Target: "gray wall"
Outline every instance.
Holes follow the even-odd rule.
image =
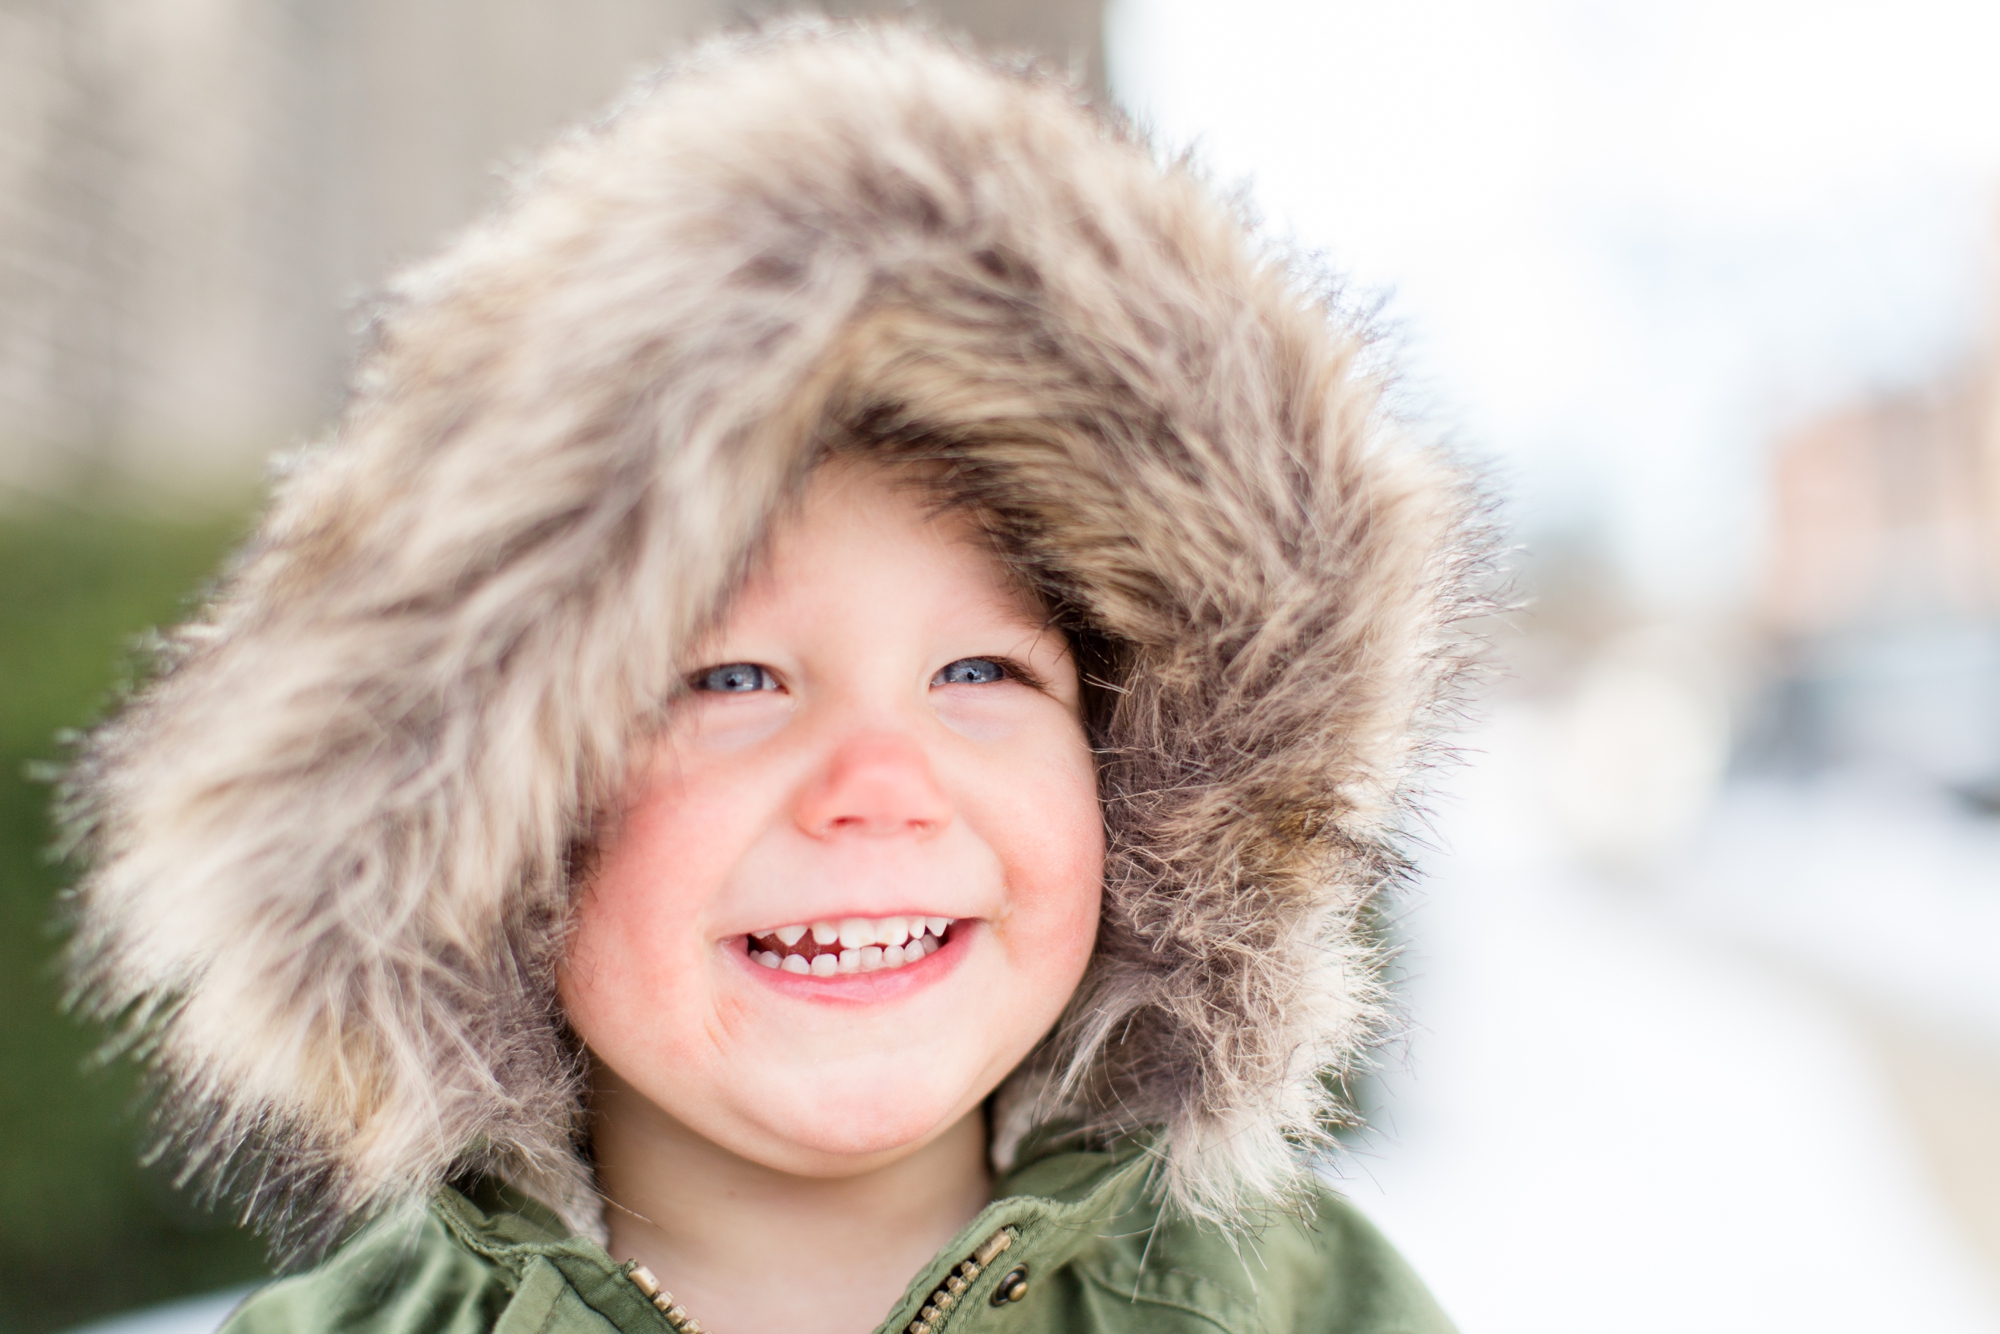
[[[694,35],[791,5],[700,0],[0,0],[0,505],[42,493],[148,500],[172,507],[240,494],[270,454],[323,427],[335,406],[359,298],[395,264],[421,256],[500,193],[497,170],[574,117],[608,101],[628,79]],[[1101,0],[942,0],[924,12],[985,42],[1034,49],[1071,64],[1101,88]],[[853,2],[830,6],[843,13],[907,7]]]

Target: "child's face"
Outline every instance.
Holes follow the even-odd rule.
[[[963,515],[932,516],[925,496],[893,475],[833,463],[816,475],[801,512],[778,527],[769,557],[703,650],[692,693],[677,705],[585,890],[559,992],[572,1024],[615,1079],[703,1138],[765,1166],[818,1177],[864,1171],[915,1150],[974,1109],[1052,1025],[1077,985],[1092,949],[1100,902],[1104,842],[1092,758],[1082,728],[1078,676],[1063,637],[1010,581]]]

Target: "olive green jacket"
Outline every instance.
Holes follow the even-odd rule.
[[[995,1200],[913,1278],[877,1334],[1178,1334],[1284,1334],[1450,1334],[1452,1325],[1402,1258],[1355,1209],[1330,1191],[1321,1190],[1309,1218],[1278,1215],[1244,1241],[1170,1217],[1148,1200],[1145,1146],[1134,1142],[1115,1152],[1059,1150],[1019,1168],[999,1181]],[[700,1315],[670,1308],[647,1272],[614,1260],[595,1241],[565,1234],[544,1211],[483,1193],[486,1209],[446,1187],[418,1223],[384,1224],[364,1233],[312,1272],[272,1284],[248,1298],[221,1334],[692,1334]]]

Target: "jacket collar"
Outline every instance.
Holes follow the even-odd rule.
[[[1056,1130],[1023,1144],[1017,1165],[997,1180],[994,1199],[915,1275],[882,1330],[929,1334],[925,1311],[935,1311],[955,1275],[963,1280],[962,1291],[951,1293],[946,1306],[985,1299],[1016,1265],[1044,1274],[1061,1267],[1099,1237],[1145,1231],[1154,1226],[1159,1208],[1148,1189],[1156,1162],[1152,1135],[1132,1135],[1103,1146],[1084,1145],[1075,1135]],[[517,1192],[485,1179],[462,1191],[446,1186],[435,1194],[430,1209],[457,1243],[525,1282],[532,1270],[551,1265],[578,1297],[626,1334],[658,1334],[662,1320],[630,1261],[617,1262],[594,1239],[570,1233],[550,1209]]]

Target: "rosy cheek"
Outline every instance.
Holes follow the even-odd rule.
[[[658,1005],[651,992],[662,972],[641,966],[652,948],[650,924],[632,910],[636,907],[626,896],[599,886],[592,889],[581,906],[567,964],[559,981],[559,995],[572,1022],[588,1042],[596,1043],[632,1028],[635,1017]]]
[[[717,840],[691,838],[691,830],[715,827],[710,814],[685,797],[686,789],[678,782],[660,786],[633,806],[599,864],[578,905],[577,927],[559,986],[560,998],[586,1041],[607,1041],[613,1030],[631,1033],[649,1027],[649,1019],[672,1007],[677,995],[693,984],[701,964],[701,924],[708,896],[701,889],[718,875],[701,857]]]
[[[1067,881],[1078,888],[1071,899],[1073,916],[1068,937],[1075,943],[1070,965],[1079,977],[1093,949],[1101,918],[1105,842],[1101,812],[1093,773],[1079,794],[1082,807],[1089,814],[1070,831]]]
[[[1044,826],[1055,831],[1053,857],[1063,865],[1065,877],[1072,884],[1088,886],[1088,897],[1093,908],[1101,895],[1105,842],[1103,813],[1098,794],[1095,762],[1086,749],[1070,755],[1070,762],[1051,775],[1043,790],[1060,793],[1061,811],[1050,812]]]
[[[1088,870],[1087,888],[1071,900],[1069,920],[1063,935],[1071,948],[1064,954],[1068,970],[1079,977],[1093,950],[1101,916],[1101,857]],[[1080,868],[1079,875],[1087,873]]]
[[[1002,933],[1012,945],[1016,936],[1032,967],[1049,977],[1080,974],[1094,943],[1102,895],[1104,836],[1093,773],[1071,767],[1046,775],[1046,781],[1023,787],[1038,797],[1008,813],[1018,855],[1012,873],[1020,916],[1003,924]]]

